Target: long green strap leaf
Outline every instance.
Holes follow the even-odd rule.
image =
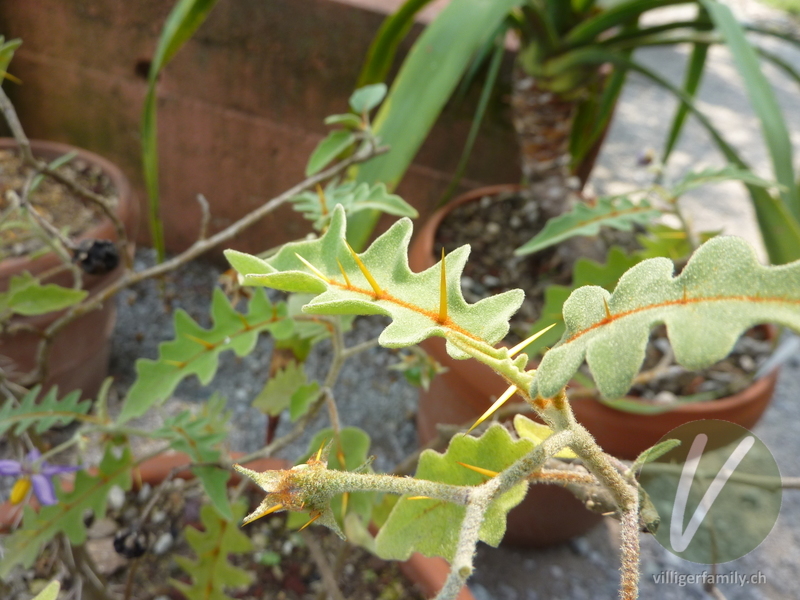
[[[789,211],[785,204],[760,187],[747,185],[754,207],[764,243],[772,263],[783,264],[800,258],[800,224]],[[727,142],[706,116],[682,90],[647,67],[618,53],[592,49],[583,49],[572,52],[565,59],[574,64],[596,64],[608,62],[624,66],[642,74],[669,91],[682,101],[708,132],[726,158],[735,165],[746,170],[751,169]]]
[[[160,211],[157,128],[156,86],[159,74],[180,48],[194,33],[204,21],[217,0],[179,0],[168,17],[163,30],[150,68],[147,93],[142,116],[142,157],[145,183],[148,195],[148,219],[152,241],[157,252],[159,263],[165,259],[165,243]]]
[[[398,46],[408,34],[415,21],[415,16],[433,0],[407,0],[393,15],[386,18],[369,48],[366,59],[358,78],[356,89],[372,84],[385,81],[396,55]]]
[[[760,121],[765,141],[772,160],[775,177],[785,188],[780,194],[795,219],[800,219],[800,192],[796,186],[793,162],[793,150],[787,126],[771,85],[762,72],[756,52],[746,38],[743,29],[728,7],[714,0],[701,0],[717,29],[726,40],[751,102],[752,106]]]
[[[703,76],[709,45],[702,43],[693,44],[692,52],[687,65],[683,87],[684,94],[689,97],[694,98]],[[678,106],[668,135],[662,155],[662,163],[666,163],[679,137],[689,112],[689,107],[682,101]]]
[[[356,180],[370,184],[384,182],[390,191],[396,187],[473,57],[488,40],[511,9],[521,4],[525,0],[453,0],[423,33],[412,48],[375,120],[374,131],[383,143],[391,146],[391,152],[378,157],[359,167]],[[358,250],[364,247],[377,219],[377,212],[364,212],[351,218],[348,238],[352,246]]]

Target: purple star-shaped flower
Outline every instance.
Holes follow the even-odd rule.
[[[0,461],[0,475],[21,477],[30,480],[35,494],[42,505],[51,505],[57,502],[55,491],[51,478],[59,474],[75,471],[82,467],[72,466],[50,465],[46,461],[35,467],[34,465],[41,455],[38,450],[32,450],[27,456],[25,461],[21,462],[7,459]]]

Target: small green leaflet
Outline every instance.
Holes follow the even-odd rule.
[[[412,228],[411,221],[406,218],[400,220],[382,235],[359,257],[381,291],[377,294],[349,251],[345,241],[346,218],[342,206],[336,206],[328,230],[318,239],[287,244],[274,256],[265,261],[230,249],[225,254],[232,266],[243,275],[245,285],[262,285],[286,291],[309,293],[317,295],[303,308],[304,312],[312,314],[382,314],[390,316],[393,321],[380,335],[380,344],[387,347],[403,347],[415,344],[430,336],[462,335],[494,345],[508,333],[508,320],[521,304],[524,295],[521,290],[514,290],[488,298],[474,304],[467,304],[461,293],[460,278],[469,253],[469,246],[463,246],[446,256],[446,293],[447,320],[440,322],[440,297],[441,262],[421,273],[414,273],[409,269],[407,254]],[[448,342],[448,351],[454,358],[467,358],[466,354]]]
[[[183,530],[187,541],[198,557],[194,560],[181,556],[175,556],[175,560],[179,565],[191,578],[191,585],[172,579],[171,584],[190,600],[233,600],[225,592],[225,588],[239,588],[250,584],[253,578],[252,574],[230,563],[230,556],[250,552],[253,548],[252,542],[237,526],[246,511],[245,502],[238,502],[232,506],[233,519],[222,519],[212,506],[204,505],[201,509],[201,521],[205,531],[201,531],[190,525]]]
[[[465,507],[433,499],[408,499],[404,496],[398,501],[376,539],[378,555],[386,559],[406,560],[415,550],[427,556],[441,556],[451,562],[456,548],[460,525],[465,513]],[[459,462],[498,472],[502,471],[534,448],[534,443],[526,439],[514,440],[504,427],[495,423],[479,438],[458,435],[452,439],[445,455],[427,449],[421,456],[415,478],[460,485],[480,485],[487,477],[458,464]],[[498,546],[506,530],[506,514],[524,499],[528,483],[523,481],[494,501],[487,510],[480,532],[480,539],[490,545]]]
[[[364,114],[368,113],[379,105],[387,93],[387,86],[383,83],[378,83],[364,86],[358,89],[352,94],[349,100],[349,104],[353,111],[359,114]]]
[[[356,140],[355,136],[352,132],[345,130],[337,130],[329,133],[327,137],[322,140],[310,156],[304,176],[309,177],[317,173],[323,169],[337,157],[350,147]]]
[[[261,392],[260,392],[251,405],[267,415],[276,416],[288,408],[290,409],[290,417],[293,422],[303,415],[310,404],[317,396],[320,385],[316,382],[308,382],[303,366],[294,361],[290,361],[285,368],[279,371],[269,378]]]
[[[293,325],[291,319],[286,318],[286,306],[282,303],[273,305],[261,289],[250,301],[247,314],[242,314],[233,309],[221,289],[215,289],[211,309],[214,325],[207,330],[198,325],[183,309],[175,312],[176,339],[160,344],[158,360],[141,359],[136,362],[137,378],[125,401],[119,423],[143,415],[152,405],[161,403],[167,399],[181,380],[191,375],[196,375],[202,384],[208,384],[216,372],[219,356],[223,351],[232,350],[239,356],[244,356],[252,350],[261,331],[268,331],[278,340],[292,335]]]
[[[62,287],[55,284],[42,285],[38,280],[27,272],[20,275],[12,276],[10,282],[8,291],[0,293],[0,315],[5,312],[27,316],[39,315],[62,310],[83,300],[88,295],[87,291]]]
[[[564,305],[565,333],[558,345],[545,355],[534,378],[530,394],[551,397],[558,393],[586,359],[601,394],[608,399],[624,396],[643,362],[650,331],[656,324],[665,323],[677,362],[690,369],[700,369],[720,360],[730,352],[739,336],[752,325],[770,322],[800,330],[800,261],[781,266],[765,267],[758,262],[754,252],[745,241],[734,237],[715,237],[700,247],[679,276],[673,277],[674,264],[666,258],[649,259],[630,269],[620,280],[613,294],[599,287],[589,286],[575,290]]]
[[[542,231],[514,252],[518,255],[524,255],[536,252],[575,236],[590,236],[598,234],[602,225],[626,231],[630,231],[634,223],[645,223],[661,215],[661,211],[654,207],[645,199],[636,204],[626,197],[600,197],[594,207],[584,203],[579,203],[569,212],[549,220]]]

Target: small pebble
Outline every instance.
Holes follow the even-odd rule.
[[[152,488],[149,483],[144,483],[138,493],[137,499],[140,504],[144,504],[150,497],[152,490]]]
[[[517,215],[513,215],[509,220],[509,224],[512,228],[516,229],[520,227],[522,224],[522,219]]]
[[[494,222],[491,222],[486,225],[486,232],[491,235],[495,235],[499,234],[502,228],[499,224]]]
[[[155,509],[151,514],[150,520],[153,524],[157,524],[165,521],[167,516],[165,511],[159,509]]]
[[[674,393],[665,390],[658,393],[653,397],[653,401],[660,404],[671,404],[677,402],[677,397]]]
[[[756,362],[751,356],[747,355],[741,355],[739,358],[739,364],[743,370],[749,373],[753,372],[756,367]]]
[[[108,493],[108,505],[112,510],[119,511],[123,506],[125,502],[125,493],[120,486],[115,485],[111,487]]]
[[[485,275],[482,279],[483,284],[488,287],[495,287],[500,285],[501,281],[498,277],[490,275]]]
[[[164,532],[159,536],[155,542],[152,547],[152,552],[157,555],[161,555],[165,553],[172,547],[174,540],[172,536],[169,532]]]
[[[286,540],[282,545],[281,549],[281,553],[285,556],[287,556],[291,554],[294,548],[294,543],[290,540]]]

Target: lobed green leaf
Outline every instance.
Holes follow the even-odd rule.
[[[36,386],[27,393],[18,403],[11,399],[7,399],[0,408],[0,437],[10,431],[19,436],[30,427],[35,425],[34,429],[35,433],[41,433],[56,425],[64,426],[83,416],[88,414],[92,404],[89,400],[81,400],[81,390],[76,390],[59,400],[57,386],[51,387],[45,395],[40,399],[41,386]]]
[[[139,359],[136,365],[137,379],[126,397],[120,417],[120,422],[142,415],[153,405],[165,401],[181,380],[195,374],[203,385],[209,383],[217,369],[219,356],[223,351],[232,350],[239,356],[247,355],[254,347],[260,332],[270,331],[276,339],[288,337],[292,332],[292,321],[286,317],[286,306],[282,303],[273,305],[261,290],[250,301],[247,314],[241,314],[234,309],[220,289],[216,289],[213,296],[211,311],[213,322],[211,329],[203,329],[184,310],[175,311],[175,339],[159,345],[159,360]]]
[[[673,277],[673,262],[664,258],[649,259],[630,269],[620,280],[612,294],[600,287],[588,286],[575,291],[564,305],[565,333],[558,345],[545,355],[533,380],[531,394],[549,397],[559,392],[586,359],[601,395],[615,399],[627,392],[643,361],[650,331],[656,324],[665,323],[677,362],[691,369],[703,368],[725,357],[745,330],[758,323],[774,322],[800,331],[800,261],[781,266],[767,267],[759,264],[753,251],[744,240],[733,237],[716,237],[699,248],[680,275]]]
[[[592,236],[598,234],[601,226],[612,227],[619,230],[630,231],[634,223],[647,223],[662,213],[645,200],[635,203],[626,197],[601,197],[593,207],[579,202],[571,211],[549,220],[541,232],[515,251],[516,256],[534,253],[575,236]]]
[[[180,556],[175,557],[176,563],[191,576],[191,585],[172,579],[171,583],[189,600],[233,600],[225,592],[225,588],[237,588],[250,584],[253,578],[252,574],[230,563],[231,555],[247,553],[253,549],[252,541],[237,526],[247,509],[243,501],[233,505],[233,519],[221,518],[211,505],[202,506],[200,517],[205,530],[201,531],[192,526],[188,526],[183,530],[187,541],[198,557],[195,560]]]
[[[337,130],[329,133],[327,137],[323,139],[312,153],[309,159],[305,172],[306,177],[312,176],[324,168],[354,143],[356,139],[352,132],[345,130]]]
[[[342,206],[336,206],[329,229],[318,239],[287,244],[276,255],[265,261],[231,250],[226,251],[226,257],[243,276],[245,284],[267,286],[286,291],[316,294],[304,308],[304,312],[314,314],[382,314],[391,317],[392,323],[381,333],[379,344],[389,347],[403,347],[415,344],[431,336],[461,335],[493,345],[505,336],[509,329],[508,320],[519,307],[525,294],[520,290],[514,290],[468,305],[461,294],[460,278],[469,253],[469,246],[463,246],[446,256],[446,319],[440,320],[440,283],[442,262],[421,273],[414,273],[409,269],[407,254],[412,228],[410,220],[401,219],[382,235],[359,257],[381,290],[378,294],[360,269],[345,243],[346,218]],[[466,358],[467,355],[448,342],[448,351],[454,358]],[[300,257],[311,265],[322,277],[309,268]]]
[[[414,551],[428,556],[441,556],[452,562],[458,539],[460,526],[465,514],[465,507],[433,499],[410,499],[404,496],[397,502],[376,539],[376,549],[379,556],[386,559],[406,560]],[[534,448],[535,444],[527,439],[514,440],[501,424],[494,424],[479,438],[458,435],[452,439],[446,452],[441,454],[431,450],[424,451],[420,458],[415,478],[459,485],[478,485],[486,481],[486,476],[464,467],[460,463],[500,472]],[[497,547],[505,533],[507,512],[523,500],[528,484],[524,481],[490,503],[480,530],[480,540]]]
[[[396,216],[414,218],[418,217],[418,212],[399,196],[388,192],[385,185],[381,183],[373,186],[351,182],[341,184],[334,180],[328,184],[322,194],[315,192],[307,191],[291,198],[295,209],[304,214],[305,218],[314,221],[313,227],[319,232],[328,226],[334,207],[341,204],[348,216],[363,210],[375,210]]]

